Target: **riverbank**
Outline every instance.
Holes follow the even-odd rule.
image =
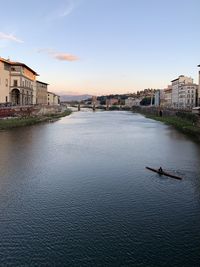
[[[44,122],[52,122],[57,120],[62,117],[64,117],[69,115],[73,112],[72,111],[68,109],[63,112],[59,113],[45,115],[39,116],[32,116],[16,118],[5,118],[0,120],[0,130],[2,130],[14,128],[19,127],[28,126]]]
[[[196,141],[200,142],[200,127],[199,127],[193,122],[186,119],[181,118],[176,116],[162,116],[162,117],[150,114],[142,114],[146,116],[145,117],[159,121],[160,121],[166,124],[171,125],[178,130],[194,138],[195,138]]]

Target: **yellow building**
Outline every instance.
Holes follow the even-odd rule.
[[[6,60],[2,58],[0,58],[0,103],[8,103],[10,101],[9,97],[10,79],[10,66],[9,61]]]
[[[14,105],[30,105],[34,103],[35,84],[36,76],[38,76],[38,74],[24,63],[16,62],[14,62],[0,58],[0,83],[1,81],[0,88],[0,102],[10,102]]]

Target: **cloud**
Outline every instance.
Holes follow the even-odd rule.
[[[55,58],[62,61],[77,61],[79,58],[76,56],[70,54],[64,53],[56,53],[53,55],[54,57]]]
[[[23,43],[23,41],[19,39],[15,36],[11,34],[6,34],[2,32],[0,32],[0,40],[5,40],[21,43]]]
[[[38,53],[45,53],[58,60],[63,61],[76,61],[80,59],[77,56],[73,55],[72,55],[68,53],[57,52],[52,49],[46,48],[48,49],[40,49],[39,48]]]
[[[73,2],[72,1],[68,1],[66,4],[66,5],[63,10],[64,11],[60,11],[58,16],[62,18],[63,17],[65,17],[71,14],[75,7]]]
[[[53,21],[55,20],[64,18],[68,16],[73,12],[77,5],[77,1],[74,2],[73,0],[65,0],[64,2],[57,7],[54,8],[53,12],[48,14],[46,18],[48,22],[49,21]]]

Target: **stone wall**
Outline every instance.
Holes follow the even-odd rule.
[[[25,107],[1,107],[0,110],[0,118],[9,117],[20,117],[37,116],[42,116],[59,113],[63,112],[67,109],[66,108],[65,106],[27,106]]]

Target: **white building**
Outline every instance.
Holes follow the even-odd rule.
[[[59,105],[60,103],[60,96],[56,95],[56,94],[51,92],[47,92],[47,104],[50,105]]]
[[[179,108],[187,109],[191,109],[196,106],[196,101],[197,95],[198,85],[194,84],[185,84],[187,85],[182,85],[179,89]]]
[[[130,107],[130,108],[134,106],[139,106],[141,101],[141,99],[139,98],[127,97],[129,98],[125,99],[125,106]]]
[[[164,100],[164,90],[163,89],[160,89],[156,90],[154,97],[155,97],[154,104],[156,106],[163,106]]]
[[[175,108],[179,108],[180,104],[179,105],[180,95],[182,95],[182,92],[180,92],[180,87],[181,89],[184,85],[191,84],[189,85],[193,84],[193,79],[191,77],[183,76],[185,75],[180,75],[179,77],[171,81],[172,85],[172,107]]]

